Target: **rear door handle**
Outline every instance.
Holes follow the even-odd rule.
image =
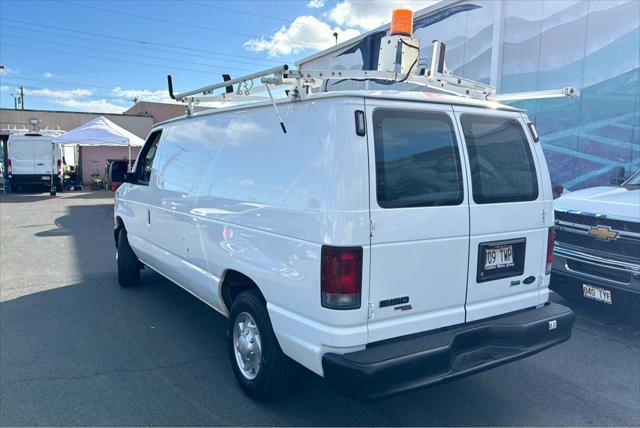
[[[148,208],[147,214],[148,212],[148,224],[150,227],[151,223],[150,210]]]
[[[43,163],[37,163],[38,166],[42,166],[45,164]]]

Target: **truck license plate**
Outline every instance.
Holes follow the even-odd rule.
[[[513,256],[513,252],[512,245],[504,245],[506,246],[498,247],[486,248],[485,259],[485,264],[484,269],[489,270],[499,268],[509,267],[514,265]]]
[[[48,176],[41,176],[41,180],[48,180],[51,178]]]
[[[612,298],[611,291],[601,288],[597,287],[587,284],[583,284],[583,296],[586,298],[598,301],[609,304],[612,304]]]

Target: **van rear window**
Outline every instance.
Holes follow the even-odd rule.
[[[453,205],[459,205],[464,199],[460,160],[452,120],[445,113],[390,110],[376,110],[373,115],[376,164],[377,190],[377,199],[380,207],[387,208]]]
[[[463,114],[460,119],[468,151],[471,171],[473,194],[474,201],[479,204],[528,201],[538,199],[538,185],[535,166],[528,142],[521,124],[515,119],[491,116]]]

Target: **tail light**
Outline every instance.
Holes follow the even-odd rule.
[[[361,303],[362,265],[363,251],[362,247],[333,247],[323,246],[321,252],[321,298],[322,306],[331,309],[356,309],[360,307]]]
[[[13,160],[9,159],[7,161],[7,173],[10,178],[12,175],[12,161]]]
[[[62,173],[62,162],[59,158],[57,161],[57,174],[59,177]]]
[[[551,272],[553,260],[553,252],[555,237],[555,231],[553,228],[549,228],[548,233],[547,252],[546,263],[546,267],[545,274],[550,274]]]

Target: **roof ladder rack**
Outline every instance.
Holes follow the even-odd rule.
[[[445,59],[446,45],[437,39],[433,43],[432,63],[429,69],[418,67],[420,49],[419,39],[404,35],[391,35],[382,39],[378,70],[291,70],[286,64],[232,79],[229,75],[225,74],[222,82],[175,94],[172,76],[168,76],[169,97],[177,101],[187,103],[187,115],[191,115],[195,106],[202,102],[218,102],[241,98],[245,101],[254,100],[271,100],[284,131],[285,130],[270,89],[287,87],[286,95],[291,99],[301,99],[309,95],[315,89],[320,89],[324,81],[333,80],[379,80],[417,85],[458,96],[487,101],[505,102],[544,98],[563,97],[576,98],[581,92],[573,87],[550,90],[507,94],[496,94],[495,87],[455,75],[445,67]],[[270,97],[256,96],[266,91]],[[223,93],[213,94],[219,89],[224,89]],[[398,63],[395,58],[401,58]],[[260,84],[254,84],[257,79]]]

